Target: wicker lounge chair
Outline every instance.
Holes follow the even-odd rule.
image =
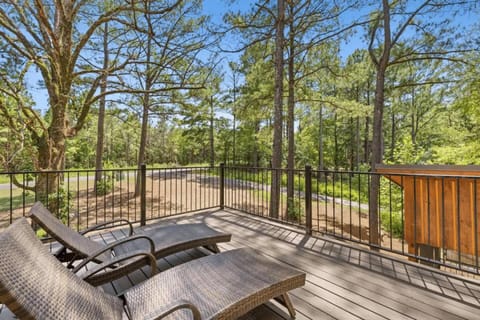
[[[189,249],[203,246],[216,253],[220,252],[216,243],[231,241],[231,235],[217,231],[202,223],[188,224],[177,224],[163,225],[155,224],[137,228],[133,228],[127,220],[117,220],[94,226],[82,232],[78,233],[64,225],[45,208],[42,203],[36,202],[31,208],[29,217],[43,229],[63,246],[54,255],[62,262],[70,261],[68,266],[72,268],[74,260],[83,259],[72,269],[75,273],[84,272],[78,275],[94,286],[100,285],[119,278],[148,264],[151,268],[152,274],[156,274],[156,260],[167,255]],[[116,222],[129,223],[129,236],[114,242],[106,246],[91,240],[84,235],[89,232]],[[86,272],[84,266],[91,262],[97,263]]]
[[[5,304],[19,319],[159,319],[168,315],[170,319],[193,319],[211,319],[234,319],[271,299],[278,297],[288,307],[291,317],[296,315],[286,292],[305,284],[305,274],[283,265],[245,248],[225,252],[196,259],[165,271],[126,291],[122,297],[112,296],[84,282],[60,263],[36,237],[25,218],[20,218],[0,234],[0,303]]]

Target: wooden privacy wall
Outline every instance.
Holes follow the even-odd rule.
[[[419,244],[427,245],[437,248],[443,248],[456,251],[464,255],[480,255],[480,243],[480,166],[378,166],[375,170],[403,188],[404,196],[404,226],[405,238],[411,254],[417,254],[417,248]]]

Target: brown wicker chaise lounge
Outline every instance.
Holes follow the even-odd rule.
[[[225,252],[196,259],[165,271],[126,291],[121,298],[110,295],[80,279],[61,264],[36,237],[25,218],[20,218],[0,234],[0,303],[6,305],[19,319],[159,319],[166,316],[170,319],[193,319],[214,319],[234,319],[271,299],[278,297],[288,307],[291,317],[296,315],[286,292],[305,284],[305,274],[283,265],[245,248]]]
[[[63,224],[46,209],[41,202],[36,202],[31,208],[29,217],[63,246],[54,254],[61,262],[70,261],[69,266],[71,267],[74,260],[83,259],[73,270],[76,274],[80,269],[83,273],[78,275],[91,284],[97,286],[117,279],[146,265],[150,265],[152,274],[156,274],[156,260],[176,252],[203,246],[216,253],[220,252],[216,243],[231,241],[231,234],[223,233],[215,230],[202,223],[188,224],[172,224],[166,225],[154,224],[136,228],[129,224],[129,236],[105,246],[84,236],[87,233],[113,223],[110,222],[94,226],[80,233],[76,232]],[[95,267],[90,267],[86,273],[83,267],[90,262],[98,263]],[[128,220],[116,220],[112,222],[120,222],[129,223]],[[70,254],[66,253],[68,248]]]

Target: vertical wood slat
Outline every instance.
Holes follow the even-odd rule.
[[[479,213],[475,211],[475,203],[480,201],[480,196],[478,192],[480,181],[472,177],[480,175],[480,170],[474,171],[469,168],[465,171],[452,170],[440,170],[442,166],[435,170],[431,170],[427,165],[423,171],[421,165],[410,169],[405,166],[399,169],[394,166],[385,166],[376,170],[389,179],[402,187],[404,192],[405,238],[409,245],[409,253],[416,254],[416,245],[423,244],[455,251],[460,254],[473,256],[480,255],[480,251],[476,242],[480,233],[480,228],[475,226],[475,222],[479,217]]]

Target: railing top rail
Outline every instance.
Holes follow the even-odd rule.
[[[36,174],[41,173],[50,173],[54,174],[61,173],[92,173],[98,171],[104,172],[127,171],[137,171],[141,169],[138,167],[132,167],[130,168],[105,168],[98,170],[94,168],[88,169],[76,169],[54,170],[36,170],[14,171],[0,171],[0,175]],[[219,166],[209,167],[211,166],[189,166],[181,167],[183,166],[175,167],[148,167],[147,165],[146,170],[181,170],[202,169],[206,169],[219,168]]]
[[[474,165],[403,165],[376,165],[374,172],[383,174],[410,175],[416,176],[417,175],[423,176],[458,177],[480,177],[480,166]]]
[[[437,170],[437,172],[433,172],[430,168],[434,166],[426,166],[425,172],[400,172],[397,170],[387,170],[389,169],[374,171],[360,171],[338,170],[326,169],[320,170],[312,168],[312,172],[318,174],[326,174],[324,175],[337,174],[374,175],[385,176],[421,177],[434,178],[451,178],[474,179],[480,179],[480,166],[466,166],[465,171],[460,170],[461,166],[445,166],[448,167],[456,167],[456,170],[451,173],[445,173],[445,171]],[[282,171],[288,171],[288,168],[254,167],[225,165],[225,169],[249,170]],[[301,173],[305,172],[305,168],[297,168],[291,171]],[[479,167],[478,176],[470,169],[473,167]],[[423,166],[415,166],[420,170]],[[399,169],[402,166],[398,166]]]
[[[288,171],[289,169],[284,167],[280,168],[264,167],[259,167],[261,166],[256,167],[248,166],[237,166],[225,165],[225,169],[229,169],[248,170],[255,170],[274,171]],[[302,173],[300,172],[305,172],[305,168],[295,168],[290,171]]]
[[[377,169],[386,170],[400,170],[404,171],[409,170],[417,171],[415,170],[424,171],[426,170],[431,171],[456,171],[460,172],[469,171],[477,171],[480,175],[480,165],[424,165],[416,164],[412,165],[392,164],[378,164],[374,167]]]

